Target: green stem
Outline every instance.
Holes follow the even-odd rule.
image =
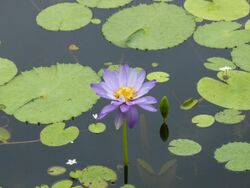
[[[127,135],[127,129],[126,120],[124,120],[123,125],[123,149],[124,163],[125,166],[128,166],[128,150]]]

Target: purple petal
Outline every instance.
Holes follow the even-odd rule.
[[[117,78],[115,73],[110,71],[107,69],[104,70],[103,78],[105,82],[106,85],[113,91],[117,90],[119,87],[118,79]]]
[[[124,113],[125,113],[129,110],[130,106],[126,104],[122,104],[120,107],[121,112]]]
[[[137,73],[136,68],[134,68],[130,71],[127,82],[127,86],[132,87],[134,87],[136,85],[137,77]]]
[[[137,93],[136,99],[137,98],[138,98],[146,94],[156,85],[156,81],[155,80],[151,80],[153,81],[149,81],[144,83],[143,84]]]
[[[128,65],[122,65],[120,66],[119,75],[119,79],[118,77],[119,83],[119,87],[123,87],[127,85],[127,68],[129,68]]]
[[[143,70],[138,74],[136,84],[133,86],[136,88],[137,92],[141,87],[144,81],[146,76],[146,72]]]
[[[157,99],[151,96],[144,96],[146,97],[139,98],[132,101],[130,103],[134,105],[135,104],[153,104],[157,103]]]
[[[138,118],[139,118],[138,112],[135,106],[131,106],[129,110],[126,115],[126,122],[129,128],[133,128],[136,124],[138,122]]]
[[[107,92],[103,87],[101,83],[97,83],[99,84],[91,84],[91,88],[95,91],[98,96],[108,99],[114,99],[114,96]]]
[[[123,114],[119,109],[118,111],[115,118],[115,126],[117,130],[122,126],[125,116],[124,112]]]
[[[111,104],[104,106],[104,107],[99,114],[97,118],[99,120],[103,118],[109,113],[115,110],[121,103],[117,102],[111,102]]]
[[[155,107],[149,104],[139,104],[137,105],[145,110],[153,112],[156,112],[157,110]]]

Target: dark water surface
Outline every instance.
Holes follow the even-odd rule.
[[[95,25],[91,24],[79,30],[70,32],[53,32],[45,30],[36,25],[35,20],[38,10],[60,1],[46,0],[0,0],[0,57],[5,57],[14,61],[21,72],[35,67],[52,65],[58,62],[67,63],[73,63],[77,60],[83,65],[88,65],[97,71],[103,67],[103,63],[109,61],[116,63],[125,62],[132,66],[139,66],[148,71],[160,70],[170,73],[171,77],[169,82],[158,85],[149,93],[159,99],[167,94],[171,105],[171,109],[168,119],[170,136],[167,142],[163,142],[159,135],[159,130],[162,123],[160,113],[150,113],[140,110],[141,121],[135,128],[128,131],[129,153],[129,182],[139,188],[250,188],[250,176],[249,172],[236,173],[226,170],[223,164],[218,164],[213,157],[215,149],[231,141],[250,141],[249,133],[250,128],[248,123],[249,118],[241,124],[236,126],[226,126],[215,123],[212,127],[205,129],[196,128],[191,122],[192,116],[203,113],[215,114],[220,108],[205,102],[190,111],[184,111],[179,108],[180,103],[190,97],[199,97],[196,89],[196,85],[199,79],[204,76],[215,75],[213,71],[208,71],[202,66],[207,57],[218,56],[230,58],[230,50],[207,49],[196,44],[192,38],[175,48],[149,52],[119,48],[107,42],[101,33],[101,25]],[[122,130],[116,131],[113,121],[114,114],[108,116],[103,121],[107,126],[107,131],[99,135],[90,134],[87,130],[87,126],[94,121],[91,113],[98,113],[108,101],[101,99],[90,111],[68,122],[67,125],[76,125],[82,130],[80,135],[74,143],[61,147],[48,147],[39,143],[8,145],[0,145],[0,184],[5,188],[32,188],[43,183],[50,185],[55,181],[67,178],[70,170],[81,169],[89,165],[103,165],[116,170],[118,175],[118,181],[109,187],[120,187],[123,183],[123,169],[117,169],[117,165],[122,165],[123,160],[122,145]],[[12,117],[0,112],[0,126],[5,125],[8,117],[8,128],[11,132],[13,141],[35,140],[39,138],[39,133],[44,126],[30,125],[20,122]],[[195,140],[204,147],[200,154],[189,157],[178,157],[168,152],[167,148],[169,141],[175,138],[187,138]],[[168,160],[177,159],[176,166],[161,176],[151,175],[139,170],[136,162],[138,158],[145,160],[158,172],[161,166]],[[66,166],[68,171],[64,176],[53,177],[47,174],[47,168],[54,165]],[[104,22],[107,17],[119,9],[105,10],[93,9],[94,17],[99,18]],[[67,50],[67,46],[72,43],[77,44],[81,49],[73,54]],[[68,159],[77,158],[77,165],[69,166],[64,165]],[[153,62],[159,63],[159,67],[155,68],[150,67]],[[151,1],[134,1],[135,6],[141,2],[151,3]],[[183,5],[183,0],[174,0],[176,4]]]

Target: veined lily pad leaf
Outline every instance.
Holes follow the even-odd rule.
[[[49,175],[55,176],[62,175],[63,174],[67,171],[65,167],[59,166],[54,166],[50,167],[47,171]]]
[[[248,22],[245,23],[245,29],[248,30],[250,29],[250,19],[246,21]]]
[[[170,76],[168,73],[164,72],[156,71],[158,72],[152,72],[147,74],[147,79],[150,80],[155,80],[159,83],[167,82],[169,80],[169,76]]]
[[[201,145],[192,140],[186,139],[173,139],[169,144],[168,150],[172,153],[179,156],[191,156],[199,153],[202,149]]]
[[[59,3],[57,4],[56,4],[46,8],[39,13],[36,18],[37,24],[45,29],[53,31],[70,31],[79,29],[85,26],[90,22],[92,17],[92,13],[90,9],[83,5],[78,3]]]
[[[128,4],[134,0],[77,0],[79,3],[84,5],[88,7],[95,8],[100,8],[104,9],[113,8],[117,8],[125,5]]]
[[[250,42],[250,30],[239,29],[241,28],[241,24],[234,22],[215,22],[213,23],[207,24],[198,27],[193,36],[195,41],[200,45],[212,48],[231,48]]]
[[[181,43],[191,36],[194,31],[195,27],[195,22],[192,16],[187,14],[181,7],[175,5],[171,5],[166,3],[155,3],[149,5],[145,4],[141,4],[137,6],[131,8],[127,8],[120,11],[112,15],[102,27],[102,31],[106,39],[116,45],[120,47],[127,48],[131,48],[143,50],[155,50],[173,47]]]
[[[234,143],[229,143],[217,149],[216,149],[214,158],[220,163],[226,163],[225,167],[229,170],[238,172],[243,171],[250,170],[250,145],[249,143],[241,142],[232,142]]]
[[[0,58],[0,85],[2,85],[9,81],[15,76],[17,72],[17,68],[15,64],[11,61],[7,59],[3,58]]]
[[[71,180],[62,180],[60,181],[59,181],[53,184],[51,188],[72,188],[70,187],[74,184],[73,183]]]
[[[209,58],[205,61],[208,61],[204,63],[204,65],[207,69],[216,71],[220,71],[220,68],[224,67],[227,66],[225,67],[230,67],[231,69],[235,69],[236,67],[236,66],[233,62],[228,60],[224,58],[218,57],[213,57]]]
[[[211,126],[215,121],[214,117],[210,115],[204,114],[200,114],[202,115],[198,115],[192,118],[192,123],[195,123],[196,125],[197,126],[203,128]]]
[[[245,45],[238,46],[238,47],[233,49],[231,53],[232,59],[235,64],[242,69],[250,72],[250,45],[245,44]]]
[[[180,108],[183,110],[187,110],[191,109],[196,106],[199,102],[199,100],[194,98],[190,98],[186,100],[180,105]]]
[[[249,5],[247,1],[245,0],[186,0],[184,4],[185,9],[189,12],[195,16],[208,20],[223,21],[223,20],[228,21],[235,20],[243,17],[248,15],[249,13]]]
[[[245,115],[241,114],[241,112],[237,110],[233,109],[225,109],[224,111],[218,112],[215,116],[215,120],[220,123],[229,124],[236,124],[241,122],[245,119]]]
[[[114,182],[117,180],[117,176],[115,172],[112,170],[106,167],[102,166],[88,166],[82,170],[78,170],[70,172],[70,177],[76,179],[78,179],[80,183],[82,183],[85,187],[92,188],[107,188],[108,186],[108,182]]]
[[[74,140],[78,137],[79,133],[79,129],[75,126],[71,126],[67,128],[65,128],[65,124],[63,123],[55,123],[45,127],[41,132],[40,134],[40,138],[41,142],[45,145],[54,147],[57,146],[62,146],[67,144]]]
[[[11,136],[10,132],[6,129],[2,127],[0,127],[0,142],[6,143],[11,137]]]
[[[38,123],[47,124],[70,119],[79,115],[83,112],[88,111],[96,102],[98,98],[95,93],[90,87],[90,83],[99,82],[100,79],[96,73],[89,67],[78,64],[58,64],[50,67],[41,67],[28,71],[22,73],[5,86],[0,87],[0,104],[7,106],[4,110],[6,113],[14,115],[18,120],[35,124]]]
[[[230,108],[240,110],[250,110],[250,86],[249,88],[250,82],[250,73],[249,73],[242,71],[231,70],[227,72],[227,74],[228,79],[227,80],[223,80],[224,72],[220,72],[219,71],[218,76],[222,81],[207,77],[202,78],[198,83],[197,85],[197,89],[200,95],[206,100],[212,103],[220,106],[226,108]]]
[[[106,129],[106,125],[102,123],[98,122],[100,123],[93,124],[95,123],[89,125],[88,128],[88,129],[90,132],[98,134],[104,132]]]

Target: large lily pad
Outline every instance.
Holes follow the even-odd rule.
[[[218,57],[210,57],[212,58],[208,58],[204,64],[204,65],[207,69],[216,71],[220,71],[220,68],[225,67],[230,67],[231,69],[235,69],[236,67],[236,65],[231,61],[224,58]]]
[[[73,141],[77,138],[79,134],[79,130],[76,126],[72,126],[65,128],[65,124],[63,123],[55,123],[45,127],[41,132],[40,135],[40,139],[42,143],[48,146],[53,146],[51,147],[58,146],[62,146],[67,144]]]
[[[214,48],[231,48],[250,42],[250,30],[239,29],[243,26],[241,24],[234,22],[215,22],[213,23],[207,24],[198,27],[193,36],[195,41],[199,44],[207,47]]]
[[[144,50],[155,50],[173,47],[181,43],[191,36],[195,28],[195,22],[192,16],[188,15],[181,7],[175,5],[171,5],[164,3],[155,3],[149,5],[143,4],[130,8],[124,9],[118,12],[111,16],[103,26],[102,31],[107,40],[120,47],[127,48],[132,48]]]
[[[241,122],[245,119],[245,115],[241,114],[241,111],[236,110],[232,109],[226,109],[222,111],[215,114],[215,120],[218,122],[225,124],[237,124]]]
[[[250,72],[250,45],[245,44],[245,45],[238,46],[238,47],[233,49],[231,53],[232,59],[234,63],[242,69]]]
[[[199,153],[202,149],[201,145],[192,140],[186,139],[173,139],[169,144],[168,150],[172,153],[179,156],[191,156]]]
[[[45,29],[53,31],[70,31],[79,29],[83,27],[88,24],[91,20],[92,17],[92,13],[90,9],[83,5],[78,3],[59,3],[57,4],[56,4],[46,8],[39,13],[36,18],[37,24],[44,28]]]
[[[249,143],[241,142],[232,142],[234,143],[229,143],[217,149],[216,149],[214,158],[220,163],[226,163],[225,168],[232,171],[241,171],[250,170],[250,145]]]
[[[0,85],[2,85],[9,81],[10,80],[15,76],[17,72],[17,68],[15,64],[11,61],[7,59],[4,58],[0,58]]]
[[[117,176],[115,172],[112,170],[106,167],[102,166],[88,166],[82,170],[78,170],[70,172],[70,177],[76,179],[78,179],[80,183],[89,188],[107,188],[108,186],[108,182],[114,182],[117,180]]]
[[[245,0],[186,0],[184,4],[185,9],[189,12],[195,16],[205,19],[210,20],[221,21],[223,20],[228,21],[235,20],[248,15],[249,13],[249,5],[247,1]]]
[[[88,7],[95,8],[100,8],[104,9],[111,8],[115,8],[126,5],[127,4],[133,1],[134,0],[77,0],[79,3],[84,5]]]
[[[49,124],[50,123],[59,122],[70,119],[79,115],[83,112],[88,111],[96,102],[98,98],[95,93],[90,87],[91,83],[100,81],[98,75],[89,67],[78,64],[59,64],[49,67],[41,67],[28,71],[22,73],[6,85],[0,88],[0,104],[2,104],[6,107],[4,111],[9,114],[13,114],[17,119],[24,122]]]
[[[250,73],[249,73],[242,71],[231,70],[227,72],[227,74],[228,79],[227,80],[223,80],[223,75],[226,73],[222,72],[218,72],[218,76],[222,81],[217,80],[212,78],[206,77],[203,78],[198,82],[197,89],[200,95],[206,100],[214,104],[221,106],[225,108],[230,108],[240,110],[250,110],[250,86],[249,88],[250,82]]]

